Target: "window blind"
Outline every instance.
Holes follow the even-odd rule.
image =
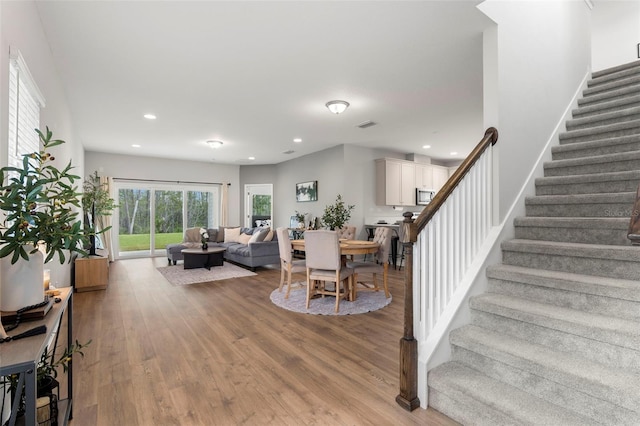
[[[10,62],[9,85],[9,119],[8,128],[9,132],[8,143],[8,164],[12,166],[21,167],[23,154],[40,150],[39,139],[35,129],[40,127],[40,108],[44,106],[44,100],[37,87],[20,53],[12,54]]]

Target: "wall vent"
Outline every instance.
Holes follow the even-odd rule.
[[[285,151],[281,152],[284,154],[291,154],[295,152],[294,150],[287,150]]]
[[[375,125],[378,124],[372,121],[368,120],[369,121],[366,121],[357,125],[357,127],[362,128],[362,129],[370,127]]]

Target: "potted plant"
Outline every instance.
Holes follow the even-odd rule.
[[[326,206],[322,218],[322,223],[331,230],[341,229],[349,220],[351,216],[351,212],[355,206],[353,205],[345,205],[345,204],[340,194],[338,194],[334,204]]]
[[[298,221],[298,228],[303,229],[305,226],[305,221],[306,213],[301,213],[296,210],[295,213],[296,220]]]
[[[2,184],[0,191],[0,209],[4,214],[0,224],[0,258],[3,275],[2,283],[0,287],[0,311],[15,311],[23,307],[42,302],[44,297],[43,278],[44,263],[57,256],[61,264],[65,262],[67,251],[84,254],[83,243],[86,239],[82,229],[82,222],[79,218],[80,195],[74,183],[79,177],[71,173],[71,161],[61,171],[53,165],[54,157],[48,150],[65,142],[53,138],[52,132],[47,128],[45,134],[36,128],[42,147],[41,151],[23,155],[22,167],[7,166],[0,169]],[[25,290],[26,286],[33,286],[32,290]]]
[[[91,339],[82,345],[77,339],[75,343],[65,348],[59,358],[55,359],[55,350],[50,351],[47,349],[43,352],[37,365],[36,374],[36,378],[37,398],[48,396],[50,399],[50,408],[53,412],[57,411],[57,398],[52,397],[55,390],[59,385],[58,381],[56,380],[59,367],[61,367],[66,374],[68,368],[74,354],[79,354],[84,357],[83,349],[90,345]],[[6,385],[11,392],[12,402],[19,396],[20,402],[18,410],[19,413],[24,413],[25,408],[24,393],[23,389],[18,390],[18,381],[19,377],[16,373],[1,378],[0,385]]]
[[[100,182],[100,178],[96,170],[94,173],[88,176],[83,183],[82,206],[84,215],[85,227],[85,233],[89,239],[89,249],[88,256],[96,256],[96,235],[103,234],[112,228],[110,226],[97,230],[97,226],[96,222],[100,216],[111,216],[113,209],[118,206],[110,196],[105,186],[107,185]]]

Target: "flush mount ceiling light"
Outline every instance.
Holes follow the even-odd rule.
[[[333,113],[335,114],[339,114],[345,111],[350,104],[348,102],[341,100],[333,100],[326,103],[326,107]]]
[[[301,143],[302,141],[302,139],[300,138],[294,138],[293,141],[295,143]]]
[[[216,149],[220,148],[223,144],[223,142],[218,140],[208,140],[207,143],[210,147]]]
[[[153,114],[147,113],[149,114],[144,114],[144,118],[151,120],[155,120],[157,117]]]

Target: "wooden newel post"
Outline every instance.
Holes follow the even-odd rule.
[[[413,244],[417,239],[416,226],[413,221],[411,212],[405,212],[403,221],[400,232],[400,240],[403,246],[405,257],[404,333],[400,341],[399,368],[400,377],[399,382],[400,393],[396,398],[396,402],[403,408],[409,412],[420,406],[420,402],[417,396],[417,365],[418,359],[417,346],[417,342],[414,337],[413,318]]]

